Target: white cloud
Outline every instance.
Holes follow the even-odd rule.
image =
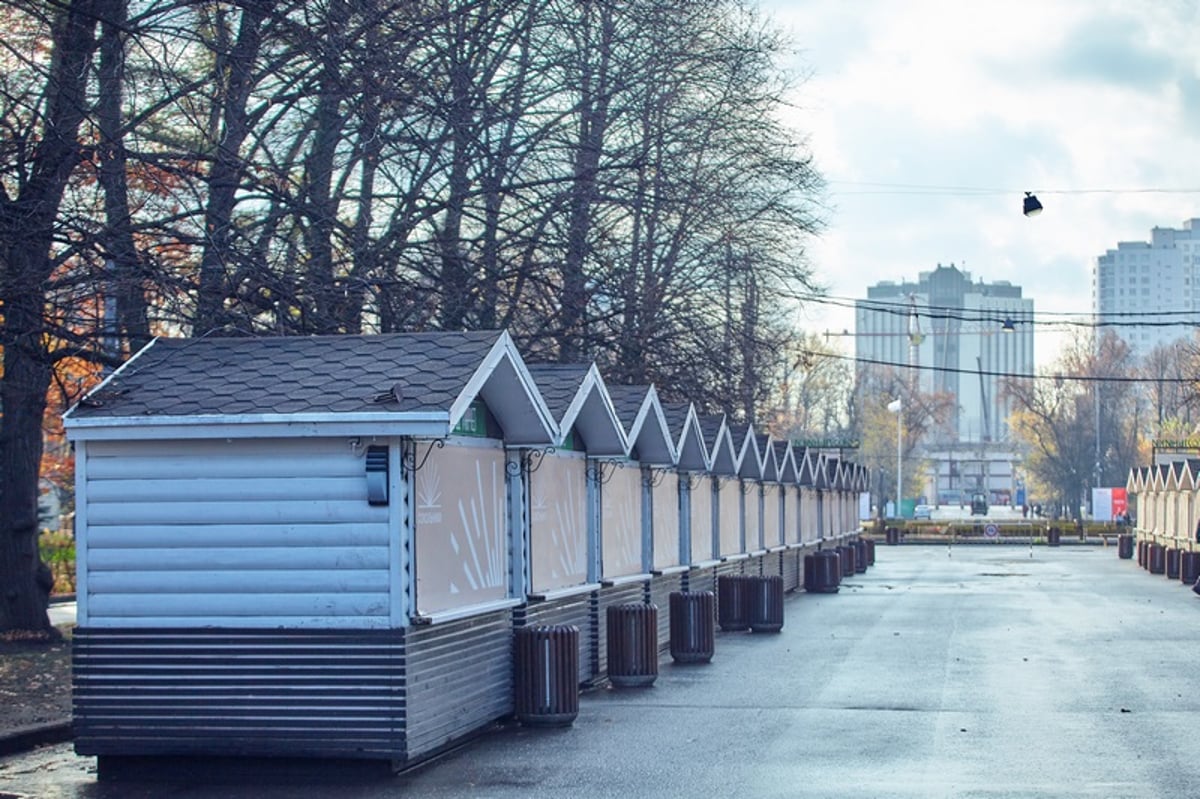
[[[1174,226],[1200,214],[1200,193],[1152,193],[1133,189],[1200,189],[1200,165],[1194,158],[1200,139],[1200,6],[1194,2],[1070,0],[962,2],[929,0],[761,0],[762,9],[792,31],[798,49],[796,71],[813,73],[797,90],[792,125],[808,135],[819,167],[830,183],[830,229],[809,251],[818,276],[835,296],[862,297],[866,286],[883,279],[912,279],[941,263],[955,262],[985,280],[1009,280],[1022,286],[1039,312],[1089,312],[1092,260],[1121,240],[1146,240],[1152,226]],[[813,329],[853,327],[852,313],[842,309],[809,309]],[[1020,201],[1024,190],[1037,190],[1047,210],[1034,220],[1020,216]],[[863,183],[982,188],[996,193],[903,191]],[[1053,340],[1038,336],[1038,362],[1045,363],[1056,354]],[[1084,189],[1109,189],[1107,193],[1078,193]]]

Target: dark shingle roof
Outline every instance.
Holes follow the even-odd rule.
[[[706,447],[711,451],[715,445],[725,419],[724,414],[712,414],[699,418],[698,420]]]
[[[495,331],[386,334],[373,336],[330,336],[259,338],[157,339],[70,413],[77,418],[369,412],[445,410],[453,403],[502,334]]]
[[[667,403],[662,405],[665,419],[667,423],[670,434],[673,440],[678,441],[683,431],[684,426],[687,420],[688,412],[691,407],[690,403]]]
[[[575,398],[590,368],[590,364],[527,364],[527,367],[537,386],[539,391],[556,421],[561,422],[571,403]]]
[[[632,427],[649,391],[649,386],[635,386],[617,385],[608,387],[610,397],[618,417],[624,427],[627,434],[631,432]]]

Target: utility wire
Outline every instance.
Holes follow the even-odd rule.
[[[818,357],[869,365],[874,365],[898,369],[936,372],[954,374],[978,375],[1019,380],[1040,380],[1071,381],[1085,383],[1138,383],[1167,384],[1193,384],[1200,383],[1200,378],[1144,377],[1079,375],[1067,374],[1031,374],[941,366],[903,363],[851,356],[813,350],[801,350],[802,357],[814,358]]]
[[[850,300],[842,298],[827,298],[820,295],[801,295],[800,299],[812,303],[907,318],[911,316],[932,320],[994,323],[999,326],[1010,322],[1014,325],[1034,325],[1059,329],[1109,327],[1187,327],[1200,328],[1200,310],[1189,309],[1134,312],[1115,312],[1103,314],[1032,312],[1015,309],[1008,311],[1001,309],[972,309],[949,306],[916,305],[900,302],[865,299]],[[1036,319],[1034,315],[1068,317],[1060,319]],[[1186,316],[1191,319],[1162,319],[1163,316]],[[1077,320],[1069,317],[1085,317]]]
[[[1156,187],[1122,188],[1099,187],[1072,189],[1048,189],[1036,188],[1019,189],[995,187],[980,187],[945,185],[839,180],[825,180],[828,187],[844,186],[855,187],[854,191],[830,191],[831,194],[876,194],[954,196],[971,196],[1022,195],[1027,191],[1039,195],[1133,194],[1200,194],[1200,188],[1174,188]]]

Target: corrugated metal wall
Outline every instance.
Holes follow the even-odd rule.
[[[512,615],[504,611],[454,623],[389,631],[210,630],[77,628],[74,638],[74,709],[77,752],[92,755],[209,755],[375,758],[403,761],[423,758],[513,712]]]
[[[511,713],[514,705],[513,692],[512,611],[502,611],[456,622],[407,628],[403,633],[406,657],[407,692],[406,715],[407,756],[411,759],[423,757]]]
[[[684,579],[683,573],[657,576],[652,579],[650,585],[650,602],[657,607],[657,641],[660,652],[670,651],[670,605],[669,598],[671,593],[683,590]]]
[[[802,580],[804,551],[798,547],[781,553],[782,573],[785,591],[793,591],[800,587]]]
[[[73,645],[75,747],[80,754],[291,756],[400,759],[406,756],[404,670],[404,644],[400,631],[356,631],[221,629],[122,629],[82,627],[74,630]]]

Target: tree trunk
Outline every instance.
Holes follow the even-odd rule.
[[[340,61],[350,15],[348,5],[340,0],[328,4],[327,34],[313,44],[320,52],[321,64],[317,103],[311,123],[313,130],[312,144],[304,162],[304,212],[307,216],[308,260],[305,271],[307,282],[305,289],[312,297],[311,318],[305,318],[305,332],[321,334],[337,333],[338,288],[335,284],[335,265],[334,238],[337,225],[337,200],[333,193],[333,176],[338,145],[343,134],[344,120],[342,108],[347,92]]]
[[[127,159],[124,142],[122,107],[124,92],[124,32],[127,26],[127,1],[110,4],[111,16],[104,18],[101,28],[98,106],[100,137],[99,179],[103,188],[106,226],[104,246],[111,265],[106,276],[109,282],[103,290],[106,297],[115,300],[117,320],[105,319],[106,326],[119,331],[130,343],[130,350],[135,349],[149,340],[148,306],[143,288],[143,269],[133,237],[133,226],[128,197]],[[119,340],[113,344],[116,350],[105,354],[118,359],[122,355]]]
[[[229,322],[224,306],[230,292],[229,277],[232,271],[234,231],[233,216],[237,201],[237,192],[244,167],[241,148],[252,127],[247,112],[247,102],[254,84],[254,68],[262,42],[263,3],[246,3],[242,12],[237,38],[228,57],[228,80],[218,76],[219,91],[215,104],[220,107],[221,127],[218,139],[212,142],[213,158],[208,177],[208,197],[205,209],[205,245],[201,258],[196,314],[193,323],[194,334],[202,335]]]
[[[589,3],[581,10],[585,26],[598,25],[597,41],[592,42],[590,31],[583,35],[584,42],[595,47],[595,52],[581,52],[579,127],[568,206],[567,246],[561,269],[562,290],[560,316],[559,361],[566,363],[578,362],[587,356],[585,329],[588,299],[585,267],[588,254],[593,209],[598,193],[598,173],[607,129],[611,92],[609,70],[614,33],[614,21],[609,3],[600,3],[595,24],[590,18],[593,12]]]
[[[81,0],[64,5],[55,21],[52,36],[52,54],[44,88],[44,126],[28,166],[28,178],[15,198],[0,194],[0,301],[4,311],[4,372],[0,387],[3,414],[0,418],[0,594],[0,631],[21,630],[53,634],[46,609],[52,580],[37,551],[39,476],[46,397],[51,381],[53,356],[45,329],[46,284],[55,266],[52,250],[54,227],[69,178],[81,160],[78,130],[89,107],[86,91],[94,42],[98,3]]]
[[[53,581],[49,570],[40,560],[38,549],[38,508],[40,463],[43,449],[42,424],[51,377],[50,363],[40,345],[40,336],[20,334],[38,330],[42,323],[38,291],[25,291],[19,296],[4,292],[5,323],[10,330],[21,331],[17,339],[4,348],[4,376],[0,389],[4,415],[0,419],[0,506],[5,510],[0,516],[0,583],[3,587],[3,600],[0,604],[0,630],[24,630],[47,632],[52,630],[46,610]]]

